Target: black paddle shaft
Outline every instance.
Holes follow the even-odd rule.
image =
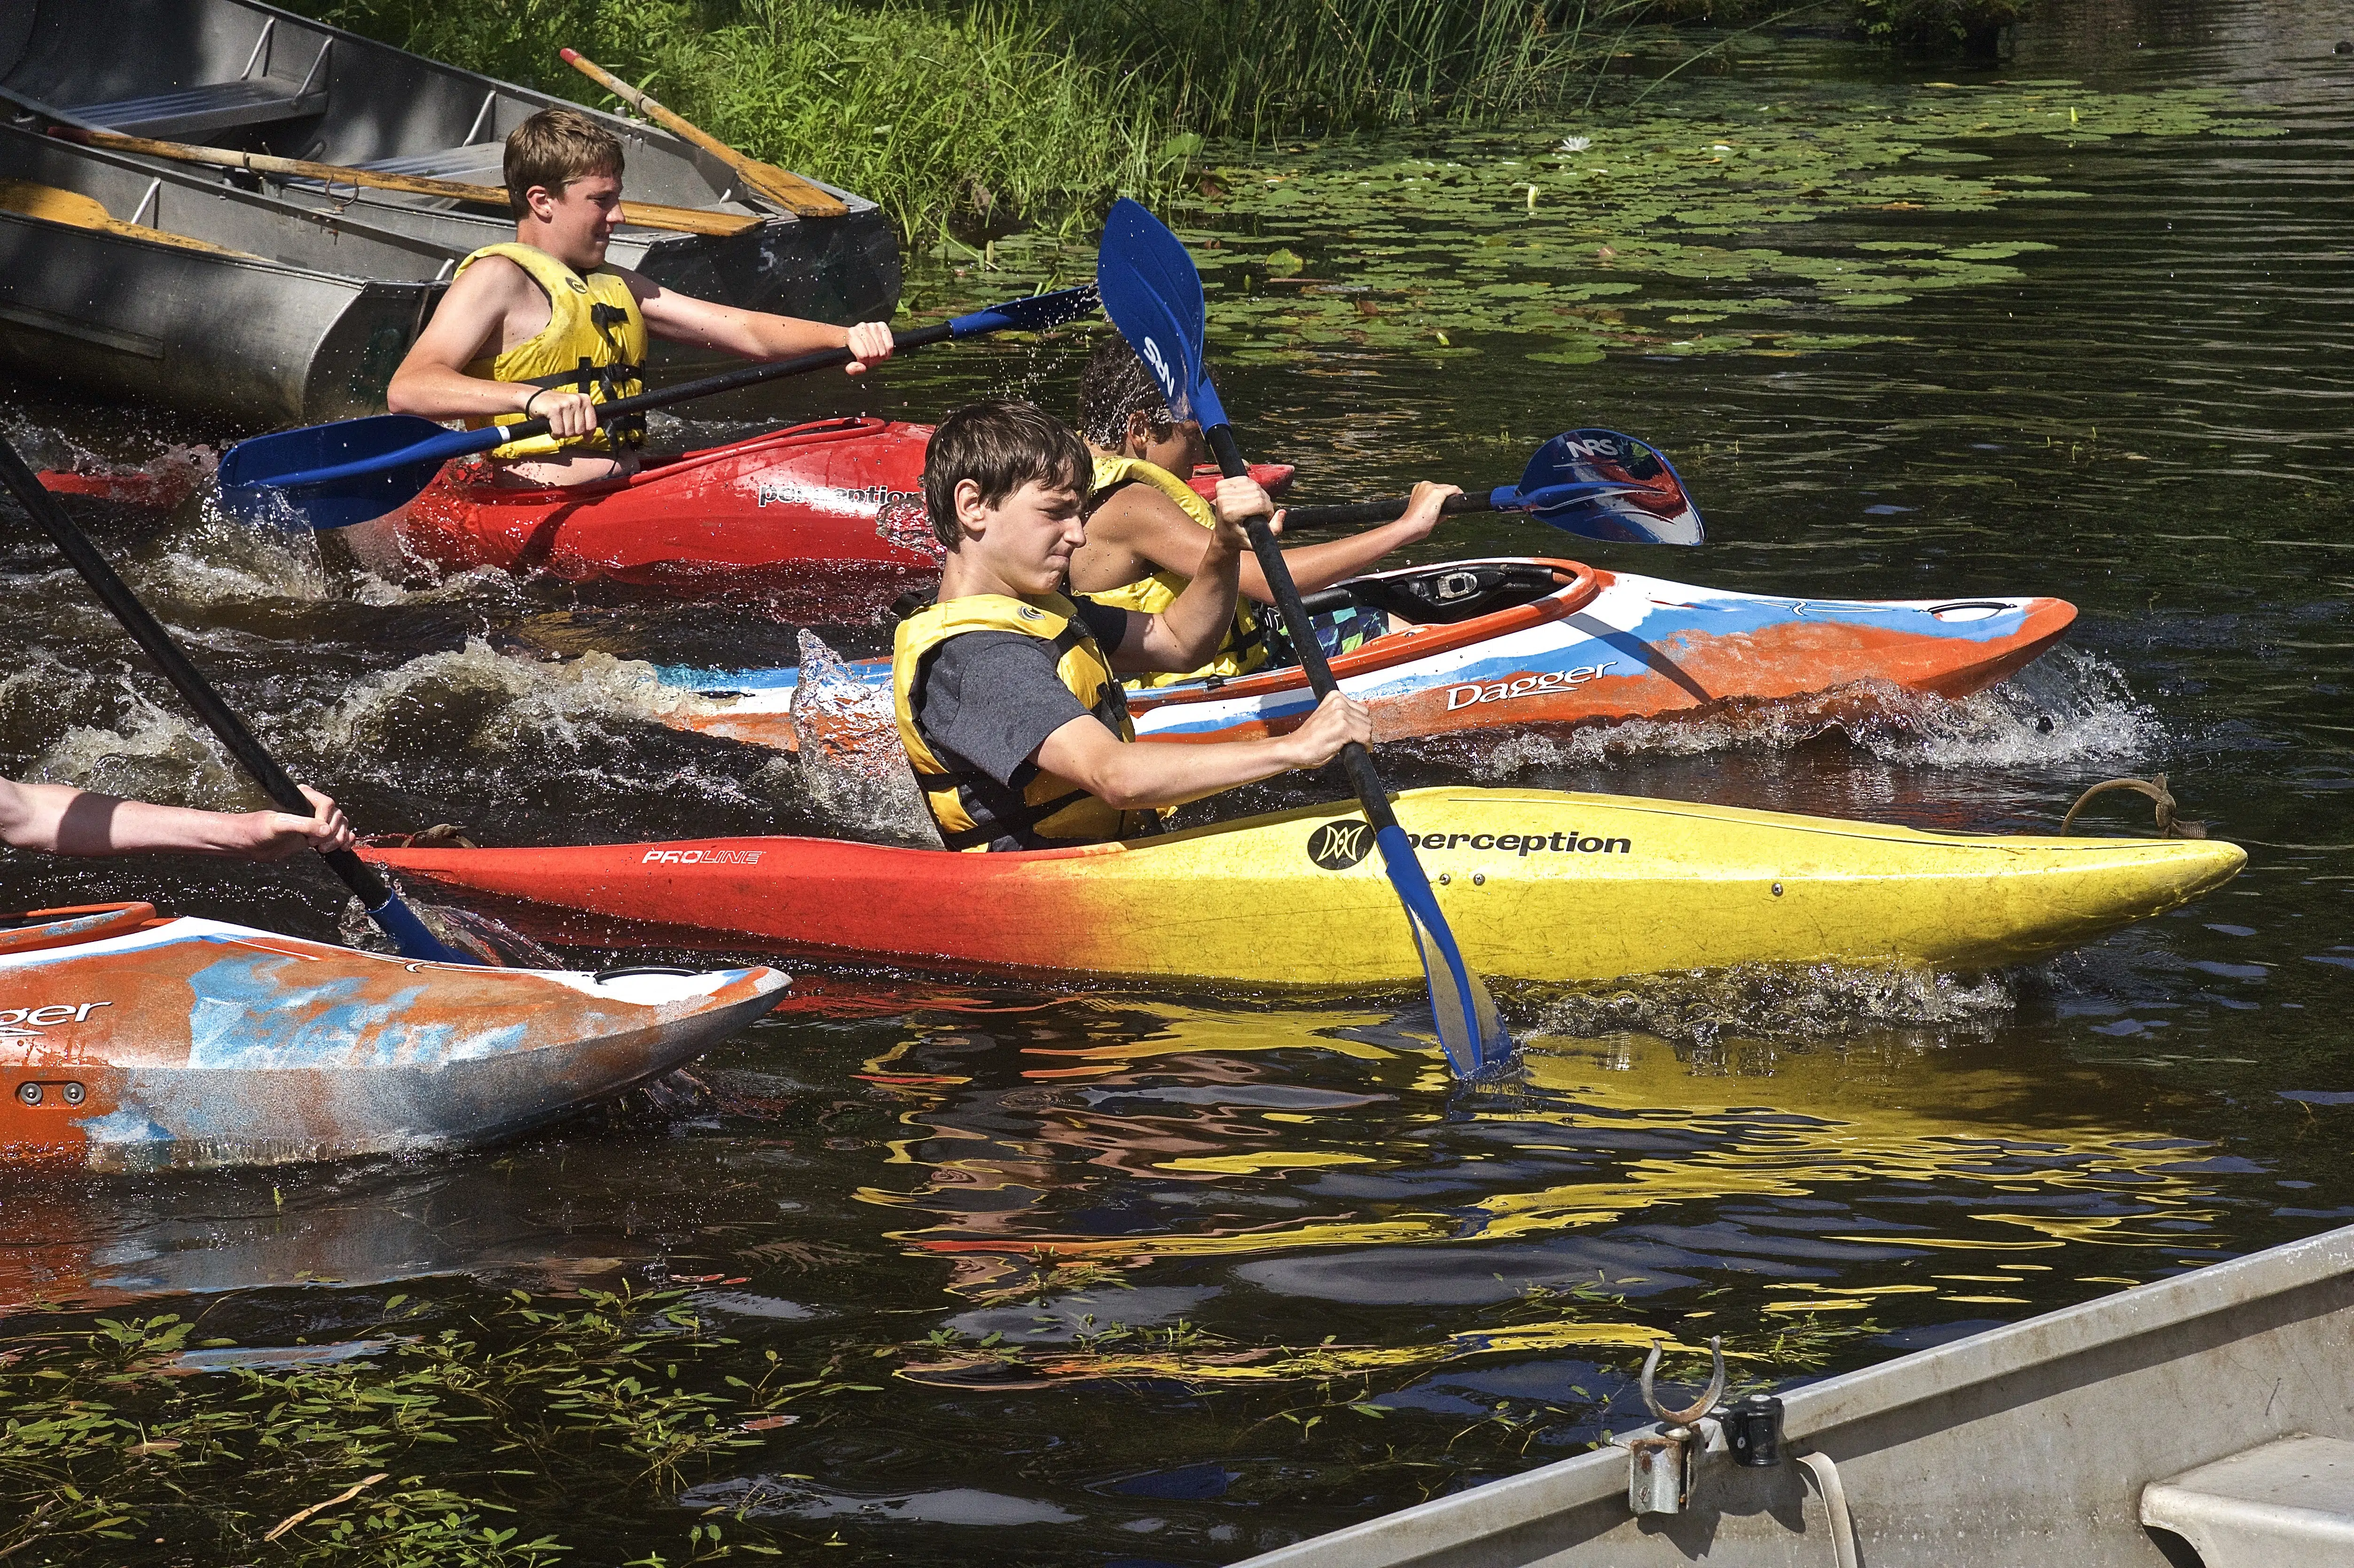
[[[1358,526],[1381,524],[1399,519],[1411,503],[1409,496],[1357,503],[1296,505],[1284,508],[1287,527]],[[1441,504],[1441,513],[1447,515],[1494,510],[1490,490],[1450,496]]]
[[[315,809],[244,724],[64,512],[10,443],[0,439],[0,479],[126,630],[157,665],[208,727],[279,808],[308,819]],[[383,906],[391,895],[376,870],[349,851],[323,852],[321,857],[371,911]]]
[[[1311,687],[1320,700],[1336,689],[1336,683],[1278,541],[1264,516],[1246,519],[1245,529]],[[1385,789],[1366,747],[1351,741],[1341,751],[1344,769],[1371,824],[1377,832],[1397,826]],[[1246,477],[1250,471],[1229,425],[1218,424],[1205,432],[1221,469],[1227,477]]]
[[[821,350],[780,360],[765,362],[599,405],[597,410],[600,426],[628,416],[778,379],[851,363],[854,355],[847,347]],[[895,335],[894,353],[923,347],[954,336],[953,320]],[[533,417],[518,423],[498,426],[503,443],[548,435],[551,431],[546,417]]]

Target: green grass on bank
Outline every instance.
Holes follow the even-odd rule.
[[[1207,137],[1265,139],[1441,120],[1474,122],[1585,94],[1638,25],[1662,20],[1749,24],[1803,13],[1812,19],[1853,18],[1891,40],[1965,34],[1988,13],[2016,14],[2014,0],[292,0],[300,10],[416,51],[578,101],[612,107],[597,88],[559,62],[559,48],[578,48],[735,146],[875,199],[917,248],[952,226],[968,238],[1035,226],[1062,230],[1089,226],[1115,194],[1164,206],[1191,193],[1191,163]],[[1715,39],[1695,33],[1695,54]]]

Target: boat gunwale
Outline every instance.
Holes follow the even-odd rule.
[[[2320,1286],[2354,1272],[2354,1224],[2081,1302],[1783,1392],[1785,1446],[1814,1448],[1838,1429],[1889,1416],[1935,1398],[1997,1381]],[[1352,1568],[1394,1568],[1472,1549],[1553,1516],[1626,1497],[1628,1464],[1623,1449],[1613,1445],[1247,1558],[1235,1568],[1278,1568],[1345,1562]],[[1618,1435],[1621,1440],[1660,1432],[1657,1423]],[[2017,1404],[2034,1397],[2021,1390]]]

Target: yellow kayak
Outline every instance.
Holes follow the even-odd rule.
[[[692,946],[823,955],[934,969],[1013,969],[1282,986],[1420,985],[1422,969],[1369,832],[1352,802],[1338,802],[1116,844],[1024,853],[966,854],[779,836],[566,848],[368,851],[370,856],[415,880],[494,898],[502,913],[561,940],[663,940]],[[1547,791],[1444,788],[1405,792],[1395,802],[1469,965],[1490,979],[1567,982],[1757,962],[1906,961],[1968,969],[2029,960],[2185,904],[2232,879],[2246,856],[2224,842],[1967,835],[1668,800]]]

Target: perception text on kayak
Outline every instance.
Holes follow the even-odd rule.
[[[1407,833],[1408,841],[1417,849],[1437,851],[1461,848],[1512,852],[1523,857],[1535,851],[1561,853],[1632,853],[1631,838],[1620,837],[1579,836],[1574,832],[1490,834],[1453,832]]]

